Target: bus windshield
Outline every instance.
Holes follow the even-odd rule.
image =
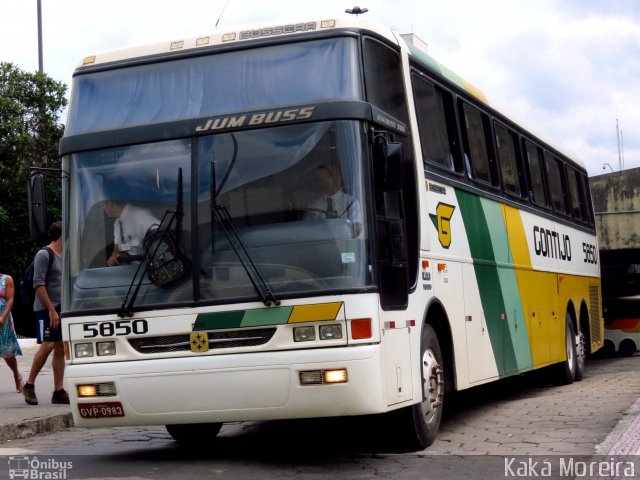
[[[361,97],[358,67],[357,42],[355,38],[344,37],[270,46],[125,67],[79,74],[74,77],[66,136],[215,115],[316,102],[324,100],[355,100]]]
[[[363,139],[361,124],[352,120],[315,123],[242,131],[78,153],[67,158],[71,174],[69,201],[69,236],[65,246],[69,261],[65,312],[118,308],[142,278],[135,304],[156,306],[197,301],[222,302],[260,300],[248,269],[255,269],[279,299],[293,296],[361,290],[374,284],[370,250],[370,225],[364,200]],[[148,276],[135,275],[148,267],[148,235],[159,230],[169,231],[174,255],[181,256],[187,271],[172,281],[161,285]],[[183,221],[166,221],[177,214]],[[230,220],[225,226],[217,212]],[[179,183],[184,193],[179,201]],[[114,250],[120,254],[113,262]]]

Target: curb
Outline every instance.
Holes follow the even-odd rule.
[[[0,446],[13,440],[25,439],[40,434],[52,433],[74,427],[72,413],[66,409],[60,410],[56,408],[48,408],[47,404],[40,407],[27,406],[17,407],[11,402],[4,415],[0,415]],[[26,358],[24,367],[31,363],[33,356],[39,347],[35,338],[19,338],[18,342]],[[49,366],[42,369],[47,371],[47,378],[45,384],[51,382]],[[13,380],[3,379],[13,388]]]
[[[43,433],[52,433],[69,428],[74,426],[72,415],[69,411],[69,413],[59,414],[18,422],[14,424],[0,425],[0,444],[13,440],[19,439],[23,439]]]
[[[624,414],[618,423],[603,442],[596,446],[596,453],[600,455],[635,455],[640,449],[640,429],[638,425],[640,422],[640,399],[638,399]]]

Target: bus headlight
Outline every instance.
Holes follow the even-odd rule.
[[[90,357],[94,356],[93,345],[92,343],[78,343],[74,345],[75,358],[83,358]]]
[[[319,336],[321,340],[325,340],[342,339],[342,330],[340,324],[332,324],[328,325],[319,325]]]
[[[293,338],[295,342],[314,341],[316,337],[315,332],[315,326],[304,326],[302,327],[295,327],[293,330]]]
[[[102,356],[115,355],[116,351],[115,342],[113,341],[108,341],[104,342],[99,342],[96,344],[97,354],[98,356]]]

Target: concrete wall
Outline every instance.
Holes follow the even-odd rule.
[[[595,218],[600,250],[640,249],[640,167],[627,170],[595,176],[589,178],[593,199]]]

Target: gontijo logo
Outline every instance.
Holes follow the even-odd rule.
[[[571,240],[569,236],[565,234],[561,234],[553,230],[550,230],[543,227],[534,226],[533,231],[533,236],[535,251],[536,255],[550,258],[559,259],[567,261],[571,261],[572,256],[571,249]]]
[[[438,232],[438,239],[443,248],[449,249],[452,240],[451,235],[451,219],[455,210],[455,206],[439,202],[436,208],[436,214],[430,214],[431,219]]]

